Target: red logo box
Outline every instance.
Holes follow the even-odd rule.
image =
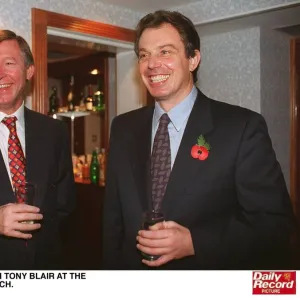
[[[288,272],[281,272],[253,271],[252,278],[252,286],[253,290],[252,294],[296,294],[296,271]]]

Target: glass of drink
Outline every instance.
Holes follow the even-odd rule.
[[[142,229],[145,230],[149,230],[149,227],[154,225],[157,223],[164,221],[164,216],[162,212],[158,212],[152,211],[150,212],[146,212],[143,214]],[[161,256],[157,255],[152,255],[141,252],[143,257],[147,260],[152,261],[156,260]]]
[[[21,204],[23,204],[34,205],[36,193],[36,184],[35,184],[31,182],[24,182],[24,183],[16,185],[15,184],[14,192],[15,190],[16,203]],[[35,222],[33,221],[22,221],[21,223],[33,224]]]

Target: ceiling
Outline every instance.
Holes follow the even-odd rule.
[[[101,0],[102,3],[115,5],[127,8],[133,11],[148,12],[161,9],[171,9],[178,6],[182,5],[186,5],[198,1],[192,0]]]
[[[92,55],[101,52],[112,53],[116,53],[116,47],[101,44],[97,43],[89,42],[62,37],[55,36],[47,34],[48,59],[48,63],[54,63],[69,60],[75,59],[80,57]]]

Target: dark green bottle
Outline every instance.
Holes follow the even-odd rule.
[[[99,165],[98,154],[98,150],[97,148],[93,151],[92,155],[92,159],[90,165],[90,178],[91,184],[98,185],[99,185]]]
[[[96,111],[100,111],[104,109],[104,97],[103,92],[99,91],[98,91],[94,93],[94,103],[93,110]]]
[[[104,97],[102,83],[101,79],[99,77],[98,82],[98,86],[97,90],[94,94],[93,105],[93,110],[96,111],[100,111],[104,109],[105,108],[104,101]]]
[[[52,90],[49,100],[49,115],[55,114],[57,112],[58,108],[58,104],[59,100],[58,102],[57,92],[57,88],[54,86],[53,85]]]

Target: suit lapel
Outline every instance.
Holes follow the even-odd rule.
[[[42,140],[43,133],[40,130],[40,126],[35,122],[33,113],[29,109],[25,108],[25,133],[26,155],[26,181],[36,183],[38,191],[41,188],[45,179],[42,174],[44,174],[40,171],[44,168],[41,167],[47,162],[43,161],[43,154],[39,145],[39,140]],[[35,199],[36,203],[36,207],[40,205],[41,198],[36,195]],[[45,161],[48,158],[44,157]]]
[[[0,172],[1,184],[1,188],[0,205],[2,205],[16,201],[15,200],[15,199],[9,176],[10,176],[7,171],[3,158],[1,151],[0,153]]]
[[[132,152],[131,161],[134,173],[136,184],[139,190],[140,199],[142,207],[144,211],[151,209],[152,205],[151,196],[151,187],[150,166],[151,144],[152,116],[153,118],[153,107],[149,107],[144,109],[145,110],[140,121],[138,122],[139,126],[135,128],[134,138],[135,140],[134,147],[134,151]]]
[[[200,171],[205,162],[194,159],[191,155],[191,147],[197,143],[197,139],[202,133],[206,139],[206,134],[213,129],[213,125],[210,108],[210,100],[203,95],[199,90],[198,95],[187,123],[177,155],[174,163],[164,199],[162,203],[162,208],[167,217],[172,211],[180,206],[176,202],[183,198],[180,196],[183,195],[186,187],[193,179],[195,177],[196,173]]]

